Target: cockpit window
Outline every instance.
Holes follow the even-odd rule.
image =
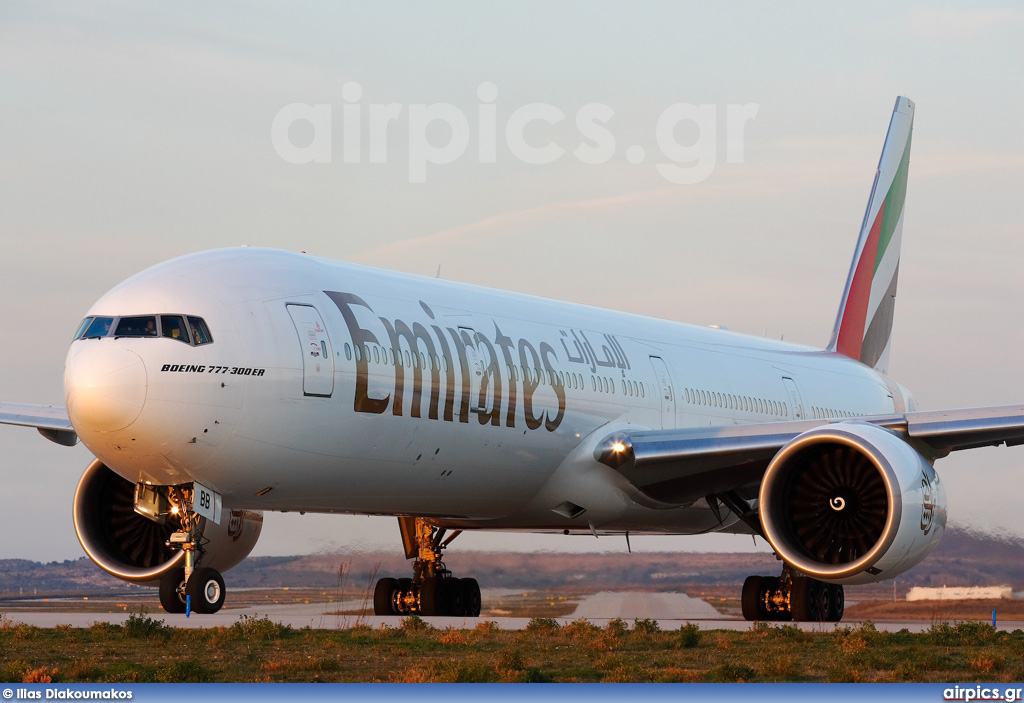
[[[209,343],[213,341],[206,324],[202,318],[189,316],[188,319],[192,334],[193,342],[196,346]]]
[[[161,336],[181,341],[189,345],[190,341],[184,317],[179,315],[162,315],[160,319],[161,321]]]
[[[142,316],[122,317],[118,322],[115,333],[115,337],[157,337],[156,318],[155,314],[147,316]]]
[[[74,336],[75,340],[82,338],[85,331],[94,318],[92,317],[86,317],[81,323]]]
[[[112,336],[116,338],[127,337],[162,337],[179,341],[194,346],[205,345],[213,342],[213,338],[205,321],[199,317],[173,314],[163,315],[142,315],[119,317],[109,317],[91,316],[84,319],[76,333],[75,340],[100,338]]]
[[[82,339],[105,337],[109,333],[115,318],[111,317],[94,317],[81,336]]]

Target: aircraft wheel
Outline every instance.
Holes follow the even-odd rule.
[[[750,621],[763,620],[767,620],[767,613],[764,607],[764,600],[763,577],[754,575],[750,575],[745,579],[742,590],[741,602],[742,612],[744,619]]]
[[[394,605],[394,595],[398,588],[398,581],[393,578],[382,578],[377,581],[374,592],[374,614],[378,616],[387,616],[397,614]]]
[[[481,597],[479,585],[475,578],[461,578],[459,582],[462,594],[463,614],[468,617],[479,617],[481,609]]]
[[[223,578],[215,568],[200,567],[194,570],[186,584],[186,594],[191,597],[192,608],[196,613],[205,614],[212,614],[218,612],[224,603],[226,590]]]
[[[445,601],[442,607],[439,607],[439,614],[453,616],[460,616],[464,614],[463,607],[463,593],[459,579],[451,577],[446,577],[442,579],[442,590],[444,594]]]
[[[177,591],[184,582],[184,569],[175,569],[163,576],[160,581],[159,590],[159,596],[161,605],[166,613],[173,614],[179,614],[184,613],[186,604],[182,592]]]
[[[843,586],[838,584],[829,584],[828,588],[832,591],[829,605],[828,616],[828,621],[835,622],[841,621],[845,608],[845,599]]]
[[[420,613],[425,616],[439,615],[444,613],[447,602],[444,596],[445,590],[441,579],[437,577],[428,577],[423,580],[420,587],[419,598]]]
[[[792,618],[795,621],[804,621],[817,622],[825,620],[830,608],[828,593],[829,585],[810,578],[801,577],[793,579],[790,601]]]

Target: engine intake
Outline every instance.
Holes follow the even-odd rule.
[[[123,580],[139,583],[157,583],[162,575],[175,568],[184,566],[184,552],[171,550],[166,544],[172,532],[181,528],[177,517],[168,515],[157,521],[134,511],[135,485],[117,474],[97,459],[90,464],[79,482],[74,501],[74,525],[79,540],[86,553],[100,568]],[[250,511],[229,511],[219,525],[202,518],[200,525],[205,551],[201,565],[226,571],[241,562],[253,550],[262,528],[262,513]]]
[[[919,563],[937,544],[944,528],[946,514],[944,490],[931,464],[900,437],[873,424],[845,422],[820,427],[802,434],[783,447],[770,464],[762,481],[759,499],[760,514],[766,537],[781,557],[798,570],[823,581],[848,584],[868,583],[892,578]]]

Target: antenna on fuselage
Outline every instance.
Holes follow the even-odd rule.
[[[437,270],[435,277],[437,279],[441,278],[440,277],[441,269],[441,264],[439,264]]]

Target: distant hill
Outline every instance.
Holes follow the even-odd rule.
[[[678,590],[700,586],[739,586],[749,573],[778,574],[780,565],[773,555],[762,553],[737,554],[662,552],[600,554],[475,552],[452,549],[445,562],[458,575],[474,575],[484,588],[534,589],[565,588],[581,590]],[[304,587],[362,592],[376,576],[405,575],[410,566],[398,551],[383,553],[346,553],[280,557],[257,557],[248,559],[231,571],[228,580],[230,588],[255,588]],[[897,578],[901,594],[913,586],[1010,584],[1017,591],[1024,590],[1024,541],[950,529],[935,551],[922,564]],[[43,564],[26,560],[0,560],[0,597],[79,595],[101,592],[119,592],[136,588],[104,573],[84,557],[77,560]]]

